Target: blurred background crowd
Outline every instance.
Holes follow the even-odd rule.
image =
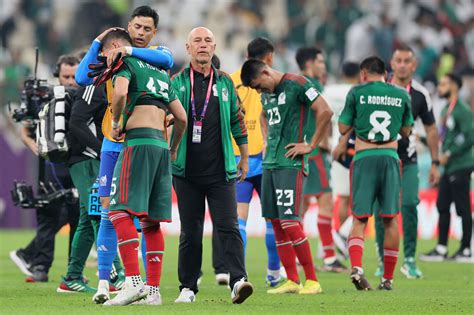
[[[436,96],[436,82],[444,73],[453,72],[463,75],[464,85],[461,96],[469,105],[474,106],[474,2],[470,0],[243,0],[239,1],[221,0],[0,0],[0,103],[2,115],[0,114],[1,146],[9,145],[9,151],[20,152],[26,150],[20,140],[15,135],[15,126],[6,119],[8,115],[7,102],[18,103],[24,79],[31,74],[34,63],[34,47],[39,47],[40,55],[38,77],[52,80],[52,70],[59,55],[87,47],[99,33],[111,26],[126,26],[130,12],[134,7],[147,4],[156,9],[160,16],[158,34],[152,43],[168,46],[172,50],[175,60],[174,72],[179,71],[188,60],[185,48],[186,37],[190,29],[198,25],[204,25],[214,32],[217,44],[216,54],[221,58],[221,68],[230,73],[237,70],[245,58],[246,47],[249,41],[258,36],[266,36],[275,43],[274,68],[287,72],[299,72],[294,58],[296,49],[304,45],[313,45],[322,49],[326,56],[328,70],[327,85],[338,81],[343,60],[359,62],[364,57],[375,54],[388,61],[394,48],[403,43],[409,44],[415,51],[418,58],[416,77],[431,92],[435,113],[438,117],[444,103]],[[5,209],[4,194],[0,198],[0,214]],[[424,161],[421,153],[420,163],[429,165],[429,156]],[[421,178],[421,187],[428,187],[426,179]],[[1,185],[10,187],[11,183],[2,181]],[[7,166],[3,165],[0,172],[6,171]],[[28,170],[24,176],[30,177]]]

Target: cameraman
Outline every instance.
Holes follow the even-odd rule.
[[[37,228],[35,237],[25,248],[10,252],[10,257],[23,273],[28,276],[26,282],[48,282],[48,273],[53,261],[54,253],[55,235],[65,224],[69,223],[70,227],[69,243],[71,243],[78,222],[79,212],[79,205],[76,199],[64,198],[36,210],[37,222]],[[38,182],[43,182],[48,188],[51,184],[57,189],[69,189],[74,187],[69,172],[68,166],[64,163],[52,163],[39,157],[39,171]],[[59,84],[68,87],[77,87],[74,77],[75,72],[79,63],[79,59],[72,55],[63,55],[58,60],[54,74],[59,80]],[[23,142],[34,154],[38,156],[38,147],[35,140],[35,130],[33,125],[25,125],[21,130],[21,138]]]

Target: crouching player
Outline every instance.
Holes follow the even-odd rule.
[[[354,219],[348,242],[349,252],[352,268],[351,279],[357,290],[371,290],[371,286],[365,277],[362,267],[362,259],[364,244],[364,233],[368,219],[373,213],[375,200],[380,206],[380,212],[375,214],[382,217],[385,229],[384,252],[384,274],[378,288],[382,290],[391,290],[393,285],[393,274],[397,262],[399,245],[399,235],[396,215],[400,212],[401,167],[397,151],[397,137],[399,133],[406,138],[410,133],[413,120],[410,97],[404,89],[385,83],[386,71],[384,63],[379,57],[368,57],[360,65],[360,76],[362,84],[351,89],[346,98],[346,103],[339,119],[339,130],[342,135],[349,133],[354,129],[356,135],[355,154],[351,168],[351,192],[352,208]]]
[[[264,218],[271,219],[274,230],[278,254],[287,274],[288,280],[278,288],[267,290],[271,294],[289,293],[316,294],[323,292],[316,277],[309,243],[303,231],[300,221],[300,215],[303,183],[304,179],[303,174],[307,172],[307,154],[313,150],[319,144],[330,121],[332,113],[328,105],[309,81],[301,76],[290,74],[284,74],[271,68],[261,61],[257,60],[248,60],[243,65],[241,75],[243,85],[265,93],[262,97],[262,131],[267,143],[263,164],[262,185],[262,210]],[[317,127],[309,144],[305,142],[306,123],[309,110],[314,110],[316,117]],[[296,256],[304,269],[306,280],[304,288],[300,283],[296,265]]]
[[[134,57],[125,57],[121,66],[115,76],[114,89],[112,104],[112,135],[115,140],[120,140],[125,135],[124,147],[119,157],[113,174],[109,217],[115,228],[118,238],[118,245],[125,269],[125,286],[115,298],[108,301],[103,305],[126,305],[145,298],[145,304],[156,305],[162,304],[159,289],[164,249],[164,240],[159,222],[169,222],[171,218],[171,163],[186,127],[186,114],[171,85],[170,80],[166,72],[157,68]],[[140,275],[138,256],[139,241],[138,236],[132,216],[139,217],[146,244],[147,289]],[[170,150],[166,140],[165,125],[165,110],[170,110],[174,117],[175,131]],[[118,29],[115,33],[115,46],[124,46],[131,45],[131,40],[127,32]],[[123,124],[118,124],[122,114]]]

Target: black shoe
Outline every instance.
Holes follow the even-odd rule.
[[[370,284],[366,278],[363,272],[356,268],[353,268],[350,277],[357,290],[363,290],[365,291],[372,290],[372,288]]]
[[[443,261],[447,259],[447,254],[442,254],[438,252],[436,248],[425,254],[420,255],[419,259],[422,261],[429,262],[439,262]]]
[[[469,248],[460,248],[454,255],[449,258],[450,260],[454,260],[456,262],[466,263],[470,263],[474,262],[471,251]]]
[[[29,262],[21,250],[14,250],[9,253],[10,257],[10,258],[13,262],[21,271],[23,273],[27,276],[31,276],[33,275],[31,267],[31,263]]]
[[[38,265],[38,266],[33,267],[32,275],[31,277],[27,277],[25,281],[28,282],[32,283],[39,282],[48,282],[48,275],[46,271],[44,266],[42,266]]]
[[[385,279],[387,280],[382,281],[379,285],[377,289],[380,290],[385,290],[389,291],[393,290],[393,282],[391,280]]]
[[[339,259],[335,259],[333,262],[329,263],[324,263],[323,268],[322,266],[323,271],[339,273],[344,272],[348,272],[348,268],[344,265],[341,263]]]

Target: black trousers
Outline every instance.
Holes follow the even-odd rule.
[[[470,196],[470,181],[472,169],[462,169],[449,174],[444,174],[441,178],[440,182],[437,202],[437,206],[439,213],[439,238],[438,243],[441,245],[447,245],[450,222],[450,207],[453,201],[454,202],[457,214],[462,218],[462,229],[463,231],[461,243],[461,249],[470,248],[470,244],[472,235],[472,220]]]
[[[205,208],[205,200],[207,199],[214,228],[221,246],[224,260],[230,274],[230,288],[242,278],[247,278],[244,262],[243,242],[238,227],[235,188],[235,182],[228,182],[224,180],[212,180],[206,181],[201,178],[197,180],[174,177],[173,182],[175,191],[177,195],[181,225],[181,229],[178,260],[178,273],[180,284],[180,290],[187,287],[196,293],[198,292],[197,282],[202,264],[202,243]]]
[[[47,274],[54,260],[55,238],[56,234],[65,224],[70,223],[68,258],[70,253],[71,244],[79,219],[79,203],[77,199],[72,200],[62,199],[47,206],[36,210],[37,224],[36,235],[26,247],[20,250],[32,267],[41,266]],[[46,163],[40,166],[40,180],[47,185],[51,182],[58,189],[62,188],[67,189],[73,187],[72,181],[69,175],[69,171],[67,165],[63,164],[56,164]]]

